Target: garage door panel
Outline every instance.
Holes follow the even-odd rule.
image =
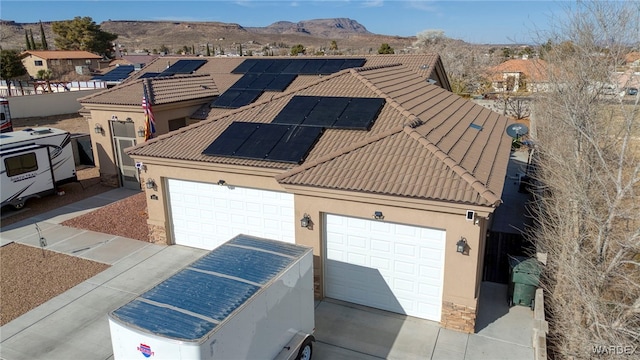
[[[444,263],[444,231],[366,219],[361,219],[328,214],[325,219],[326,227],[326,243],[325,282],[326,296],[386,310],[437,321],[440,320],[442,297],[442,270]]]
[[[238,187],[220,186],[216,184],[201,183],[174,179],[167,179],[169,202],[174,242],[183,245],[203,248],[210,250],[240,233],[262,237],[266,237],[291,243],[295,243],[295,224],[293,195],[279,192]]]

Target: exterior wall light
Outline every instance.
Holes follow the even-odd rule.
[[[312,223],[311,219],[309,214],[305,213],[300,221],[301,227],[310,229],[309,228],[311,227]]]
[[[94,133],[98,134],[102,134],[104,130],[102,126],[98,123],[97,123],[94,128]]]
[[[459,241],[456,244],[456,250],[458,253],[465,254],[467,249],[467,242],[466,238],[462,237],[461,237]]]
[[[154,180],[150,178],[146,180],[146,187],[147,189],[151,189],[155,188],[156,185]]]
[[[145,131],[143,127],[141,126],[140,126],[137,131],[137,136],[140,137],[145,137]]]
[[[218,180],[217,184],[221,186],[225,185],[226,183],[226,181],[221,179],[219,180]]]
[[[374,214],[374,218],[378,220],[380,220],[384,219],[384,216],[382,212],[380,211],[375,211]]]

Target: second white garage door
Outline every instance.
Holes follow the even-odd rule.
[[[172,225],[174,243],[177,244],[211,250],[240,233],[255,236],[287,242],[295,244],[295,236],[294,199],[293,194],[271,191],[180,180],[174,179],[167,179],[169,198],[169,209]]]
[[[325,295],[332,298],[439,322],[441,314],[444,256],[445,231],[413,226],[327,214],[326,219]]]

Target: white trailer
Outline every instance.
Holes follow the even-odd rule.
[[[0,134],[0,169],[2,206],[11,205],[18,209],[23,207],[28,199],[54,193],[58,186],[70,182],[77,181],[74,157],[72,149],[70,132],[52,128],[32,128],[19,131],[9,132]]]
[[[311,359],[314,326],[313,271],[313,256],[311,248],[244,235],[238,235],[130,302],[108,314],[114,360],[144,358],[159,359],[300,359],[307,360]]]

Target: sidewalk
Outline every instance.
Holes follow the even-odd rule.
[[[2,228],[0,235],[0,245],[15,242],[39,247],[39,237],[35,226],[36,222],[48,244],[46,249],[109,264],[111,267],[6,324],[0,328],[0,358],[9,360],[32,359],[108,359],[113,357],[106,314],[129,301],[203,255],[207,251],[185,247],[157,245],[127,238],[62,226],[62,222],[137,193],[136,191],[118,188]]]

